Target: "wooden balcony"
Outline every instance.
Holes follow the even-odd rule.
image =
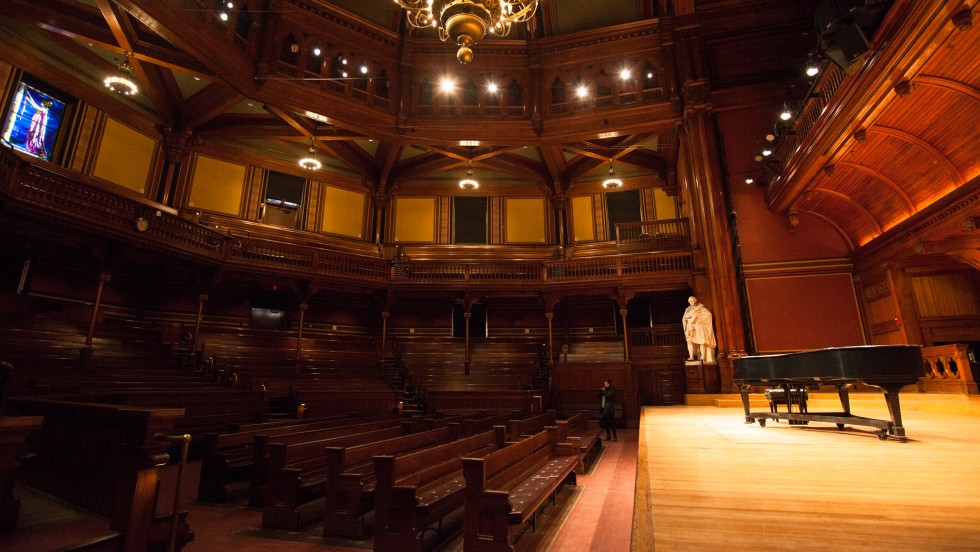
[[[553,247],[463,246],[425,246],[418,248],[423,257],[413,260],[410,255],[387,258],[384,246],[307,232],[275,229],[247,221],[222,219],[224,226],[183,213],[121,188],[111,190],[103,183],[4,149],[0,151],[0,196],[12,221],[30,232],[36,223],[71,229],[80,236],[107,237],[141,248],[161,251],[206,265],[247,273],[266,274],[358,288],[368,291],[393,287],[467,289],[517,289],[535,291],[581,288],[583,284],[632,285],[649,289],[686,282],[695,268],[687,221],[682,219],[618,225],[615,248],[621,252],[561,259],[553,258]],[[141,217],[149,221],[147,229],[138,231],[134,222]]]

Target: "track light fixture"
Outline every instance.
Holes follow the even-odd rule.
[[[784,102],[782,111],[779,116],[780,120],[784,121],[788,121],[792,119],[794,115],[794,113],[791,107],[788,103]]]
[[[821,69],[821,64],[818,56],[815,52],[811,52],[808,57],[808,59],[805,70],[807,77],[814,77],[820,73]]]

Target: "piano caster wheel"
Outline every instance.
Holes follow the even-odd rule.
[[[765,427],[766,423],[766,419],[764,418],[760,418],[758,421],[758,422],[761,427]]]
[[[887,430],[883,429],[880,429],[875,432],[878,438],[878,439],[884,441],[888,439],[888,434]]]
[[[845,428],[845,424],[839,423],[835,425],[837,425],[838,430],[842,430]]]

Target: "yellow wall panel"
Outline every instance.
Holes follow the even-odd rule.
[[[400,197],[395,199],[395,223],[394,242],[419,242],[430,243],[434,242],[435,216],[435,198],[422,198]]]
[[[578,196],[572,198],[571,202],[572,212],[572,216],[574,223],[573,234],[575,242],[595,241],[595,234],[592,196]]]
[[[148,181],[156,147],[156,143],[153,139],[110,118],[106,118],[93,171],[93,175],[141,194],[145,193],[145,188]]]
[[[194,208],[238,216],[240,215],[245,179],[246,166],[202,156],[197,156],[191,183],[191,191],[188,206]]]
[[[324,190],[323,213],[321,231],[341,235],[359,238],[363,238],[365,194],[345,189],[327,185]]]
[[[654,199],[656,211],[656,220],[666,220],[679,218],[677,214],[676,206],[676,202],[674,198],[667,195],[662,188],[654,188]]]
[[[545,227],[545,202],[543,198],[507,198],[505,207],[506,225],[506,243],[542,243],[546,242]]]

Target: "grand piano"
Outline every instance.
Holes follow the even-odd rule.
[[[830,348],[796,353],[747,356],[734,359],[734,383],[740,387],[746,423],[750,424],[757,420],[762,427],[768,419],[779,420],[783,419],[803,423],[813,421],[835,423],[840,430],[846,425],[873,426],[879,439],[885,440],[889,437],[902,440],[906,438],[900,411],[899,392],[902,387],[916,383],[923,373],[923,361],[920,346],[886,345]],[[749,391],[752,386],[781,387],[789,398],[793,389],[815,388],[821,385],[833,385],[837,389],[842,407],[842,412],[808,412],[801,408],[793,412],[793,400],[786,401],[788,412],[750,412]],[[891,420],[884,420],[851,415],[848,392],[857,382],[883,390]]]

